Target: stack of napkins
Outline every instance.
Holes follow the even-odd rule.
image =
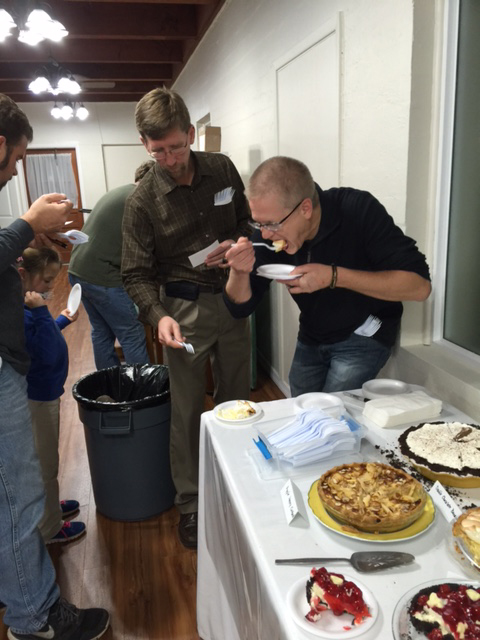
[[[271,454],[279,460],[288,462],[295,466],[301,466],[312,463],[342,452],[352,452],[358,450],[359,438],[352,431],[348,423],[343,419],[335,419],[320,409],[312,409],[299,414],[291,421],[281,427],[269,432],[265,430],[259,431],[259,436]]]
[[[442,402],[434,398],[420,390],[411,393],[371,400],[366,403],[362,414],[380,427],[391,427],[410,422],[416,422],[424,420],[429,420],[438,417],[442,409]]]

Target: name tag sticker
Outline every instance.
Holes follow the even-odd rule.
[[[437,481],[430,490],[429,493],[435,505],[435,507],[439,509],[447,521],[447,522],[451,522],[456,519],[461,515],[462,511],[450,496],[441,483]]]
[[[281,491],[281,497],[286,519],[288,524],[305,527],[308,523],[308,519],[303,499],[300,491],[296,485],[289,479],[282,488]]]

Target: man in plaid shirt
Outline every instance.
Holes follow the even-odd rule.
[[[200,417],[204,407],[206,361],[211,360],[214,383],[214,400],[216,404],[229,400],[248,399],[250,383],[250,354],[248,319],[234,319],[226,308],[222,294],[227,277],[224,255],[233,243],[248,231],[249,210],[242,181],[232,162],[225,155],[191,151],[195,133],[187,107],[179,94],[160,87],[146,94],[137,105],[135,115],[137,129],[148,153],[157,163],[127,200],[123,222],[123,242],[122,273],[126,290],[138,306],[142,317],[156,328],[159,342],[167,347],[172,407],[170,438],[171,473],[177,490],[176,504],[180,512],[179,534],[181,542],[188,547],[197,547],[198,463]],[[190,355],[180,346],[183,341],[192,342],[196,354]],[[198,266],[193,254],[206,249],[208,253]]]

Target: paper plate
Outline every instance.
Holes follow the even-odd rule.
[[[480,586],[480,582],[473,580],[460,580],[453,578],[441,578],[418,585],[407,592],[401,597],[397,604],[393,614],[392,623],[392,629],[394,640],[425,640],[425,634],[417,631],[411,623],[408,611],[411,602],[418,592],[427,587],[434,587],[445,583],[456,584],[463,584],[470,585],[476,588]]]
[[[313,392],[297,396],[294,400],[294,408],[299,411],[304,411],[312,409],[321,409],[333,417],[338,418],[341,416],[345,408],[344,404],[340,398],[332,394],[320,392]]]
[[[390,379],[374,379],[363,383],[362,390],[366,398],[373,399],[382,398],[386,396],[396,395],[408,393],[411,391],[411,387],[406,383],[398,380]]]
[[[224,425],[228,425],[232,427],[239,427],[254,422],[260,418],[263,414],[263,410],[255,403],[251,401],[248,401],[251,407],[255,410],[255,414],[248,417],[249,418],[231,419],[225,418],[218,415],[219,411],[232,408],[236,405],[236,400],[232,401],[228,401],[220,404],[214,410],[214,415],[216,419]]]
[[[291,271],[295,269],[295,265],[281,264],[269,264],[261,266],[257,269],[257,274],[263,277],[273,279],[288,280],[295,279],[301,277],[301,274],[292,276],[290,276]]]
[[[79,307],[81,300],[82,294],[82,290],[81,285],[77,283],[72,288],[68,298],[67,304],[67,308],[70,314],[70,315],[74,315],[77,311]]]
[[[428,494],[426,504],[421,516],[413,523],[409,526],[398,531],[378,534],[359,531],[352,531],[345,529],[345,525],[338,521],[327,512],[322,503],[318,494],[317,487],[318,479],[312,485],[308,494],[308,504],[313,514],[320,523],[327,528],[341,535],[366,540],[377,543],[389,542],[408,538],[409,539],[422,534],[433,524],[435,515],[435,508],[431,498]]]
[[[361,625],[356,626],[352,624],[353,615],[345,613],[336,617],[330,609],[322,613],[320,619],[315,622],[311,622],[304,617],[310,609],[306,598],[306,584],[309,576],[300,579],[293,584],[287,594],[287,607],[294,621],[303,629],[322,638],[336,638],[340,640],[354,638],[368,631],[375,623],[378,617],[378,605],[371,591],[356,578],[343,574],[346,580],[354,582],[361,590],[365,601],[371,614],[371,618],[366,618]]]
[[[69,241],[73,245],[86,243],[89,239],[89,236],[80,230],[76,229],[72,229],[64,233],[57,233],[58,236],[63,238]]]

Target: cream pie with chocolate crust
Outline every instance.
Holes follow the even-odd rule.
[[[340,465],[331,469],[320,478],[317,484],[318,495],[325,509],[339,521],[362,531],[377,533],[395,532],[408,527],[420,517],[426,504],[427,495],[421,484],[411,476],[403,471],[382,463],[366,462]]]
[[[411,427],[400,436],[399,443],[401,452],[420,473],[431,480],[440,482],[449,486],[467,488],[480,487],[480,425],[455,422],[433,422]]]

